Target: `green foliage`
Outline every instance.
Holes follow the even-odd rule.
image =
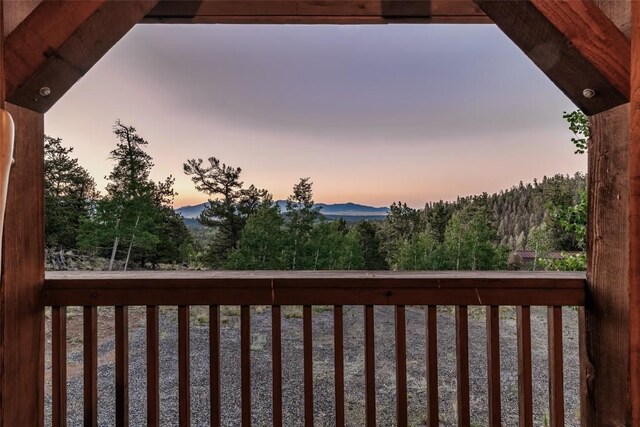
[[[573,243],[573,247],[580,250],[584,249],[586,245],[587,219],[587,192],[583,191],[578,204],[571,206],[551,206],[551,216],[554,222],[559,225],[571,239]]]
[[[359,234],[356,229],[347,230],[343,222],[337,221],[322,221],[315,224],[311,233],[311,238],[308,243],[308,250],[304,252],[309,255],[305,257],[300,257],[298,269],[311,270],[360,270],[364,268],[364,258]]]
[[[315,258],[317,258],[318,249],[313,247],[312,236],[312,232],[314,225],[321,217],[320,210],[315,205],[313,198],[312,183],[309,178],[301,178],[299,182],[294,185],[292,194],[288,198],[286,204],[287,229],[290,236],[290,246],[287,251],[288,265],[290,269],[317,269],[312,267],[317,265],[317,261],[310,261],[315,254]]]
[[[562,258],[554,260],[546,260],[543,264],[545,270],[552,271],[586,271],[586,253],[574,254],[570,254],[562,253]]]
[[[394,265],[400,270],[491,270],[504,268],[506,264],[507,248],[498,244],[496,231],[492,219],[490,210],[488,209],[486,196],[480,196],[452,213],[446,225],[443,241],[438,240],[438,233],[433,231],[429,222],[425,230],[401,242],[397,253],[394,259]]]
[[[533,270],[536,270],[539,265],[541,260],[545,260],[548,256],[549,252],[553,249],[553,239],[546,223],[543,223],[542,225],[531,228],[528,239],[529,247],[535,254],[535,258],[533,262]]]
[[[344,221],[324,221],[313,201],[312,184],[308,178],[303,178],[293,187],[293,193],[288,199],[285,213],[281,214],[277,205],[262,204],[256,213],[251,215],[247,220],[236,248],[231,250],[226,267],[239,270],[273,269],[319,270],[326,269],[352,270],[365,268],[365,257],[363,247],[363,237],[356,227],[349,229]],[[370,251],[375,246],[376,238],[374,230],[374,236],[369,235]],[[376,262],[376,254],[370,254],[369,262]],[[364,225],[363,230],[369,229]]]
[[[576,149],[575,154],[584,154],[588,149],[588,140],[590,136],[590,130],[587,116],[581,110],[576,110],[570,113],[564,112],[562,117],[568,122],[570,130],[574,133],[574,137],[571,138],[571,142],[575,145]]]
[[[452,204],[441,201],[436,203],[430,203],[425,206],[424,212],[424,216],[428,225],[429,230],[438,243],[443,243],[444,241],[446,227],[454,210]]]
[[[102,256],[111,256],[110,269],[115,259],[123,260],[125,270],[132,261],[144,266],[148,261],[154,266],[161,262],[183,262],[183,256],[188,255],[192,240],[181,217],[174,213],[172,205],[175,194],[173,189],[174,179],[169,176],[165,181],[156,183],[149,178],[153,165],[152,158],[145,151],[148,142],[139,135],[134,127],[124,125],[118,120],[114,125],[114,133],[118,141],[115,149],[111,151],[109,158],[114,161],[114,168],[107,178],[109,182],[106,188],[107,195],[96,202],[91,215],[81,223],[79,245],[83,249]]]
[[[442,244],[435,239],[431,230],[426,230],[415,236],[410,240],[406,240],[400,245],[396,259],[396,265],[399,270],[439,270],[444,269],[444,253]]]
[[[453,270],[492,270],[504,268],[506,264],[506,249],[500,247],[496,244],[497,234],[491,223],[491,217],[488,207],[479,202],[475,202],[454,213],[447,226],[443,245],[446,258],[446,269]]]
[[[70,156],[74,149],[63,147],[61,139],[45,136],[44,143],[45,210],[46,247],[58,250],[76,248],[78,241],[78,231],[81,223],[87,219],[90,213],[92,204],[98,196],[96,189],[95,182],[87,170],[78,164],[78,160]]]
[[[266,190],[261,190],[252,185],[248,189],[243,189],[243,183],[240,179],[241,168],[235,168],[222,163],[216,157],[210,157],[206,166],[202,159],[190,159],[183,165],[184,173],[191,177],[197,190],[205,193],[210,197],[206,208],[201,214],[199,220],[202,224],[215,228],[215,232],[212,236],[208,246],[205,258],[207,265],[216,268],[222,268],[227,264],[229,255],[236,247],[248,218],[258,210],[262,204],[271,204],[271,197]]]
[[[391,269],[398,268],[396,257],[402,244],[406,241],[411,241],[413,237],[423,231],[425,226],[421,213],[418,209],[411,208],[405,203],[400,202],[396,203],[394,202],[391,206],[380,232],[381,236],[381,242],[380,249]]]
[[[355,227],[358,233],[363,254],[363,269],[368,270],[384,270],[388,269],[388,265],[380,249],[381,244],[380,239],[380,228],[377,222],[361,221]]]
[[[262,205],[255,214],[249,217],[243,230],[236,249],[230,253],[227,268],[238,270],[281,270],[287,268],[284,254],[289,242],[289,238],[284,228],[284,220],[277,206]]]

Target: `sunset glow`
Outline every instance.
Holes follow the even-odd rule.
[[[400,199],[418,208],[428,201],[499,190],[546,175],[586,171],[586,156],[575,156],[562,112],[576,108],[495,26],[404,25],[370,26],[180,26],[138,25],[46,114],[46,132],[74,147],[81,164],[90,170],[102,189],[112,165],[106,156],[116,143],[110,128],[117,118],[134,127],[149,141],[148,151],[155,161],[154,178],[160,180],[170,174],[176,178],[177,206],[202,203],[207,196],[196,192],[181,165],[188,158],[216,156],[228,164],[243,167],[243,182],[270,190],[276,199],[285,198],[299,177],[312,177],[316,201],[331,203],[348,201],[382,207]]]

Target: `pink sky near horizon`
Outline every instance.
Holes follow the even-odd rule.
[[[176,206],[202,203],[208,196],[196,192],[190,180],[182,172],[182,163],[189,158],[216,156],[229,165],[243,167],[242,181],[270,190],[276,199],[285,199],[300,177],[312,177],[316,201],[327,203],[352,202],[384,207],[399,199],[417,208],[431,201],[500,190],[557,173],[569,174],[586,171],[586,157],[573,154],[571,135],[562,117],[563,111],[575,109],[565,96],[494,26],[404,26],[400,25],[347,27],[315,26],[137,26],[137,27],[117,45],[45,115],[46,132],[73,147],[81,164],[91,171],[101,190],[112,165],[107,156],[116,143],[110,128],[117,118],[135,127],[149,143],[148,151],[154,159],[153,179],[160,180],[170,174],[176,178]]]

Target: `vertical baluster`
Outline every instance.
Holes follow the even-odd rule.
[[[501,407],[500,362],[499,325],[499,306],[487,306],[486,311],[487,351],[487,357],[489,405],[489,426],[501,426]]]
[[[159,371],[159,310],[157,306],[148,306],[146,310],[146,324],[147,368],[147,425],[150,427],[158,427],[160,422],[160,414]]]
[[[365,305],[365,369],[366,403],[366,414],[367,426],[371,427],[376,426],[376,395],[375,372],[375,353],[374,330],[374,309],[373,305]]]
[[[125,427],[129,425],[129,407],[128,384],[128,307],[124,306],[115,306],[115,379],[116,383],[115,394],[116,418],[116,425],[119,427]]]
[[[179,363],[179,425],[182,427],[190,427],[190,403],[190,359],[190,331],[189,306],[178,306],[178,329]]]
[[[396,315],[395,320],[396,350],[396,378],[397,400],[397,425],[400,427],[407,426],[408,422],[408,417],[407,412],[408,408],[407,397],[407,384],[406,361],[406,324],[405,305],[395,306]]]
[[[303,305],[303,322],[304,372],[304,398],[305,420],[305,426],[313,426],[313,348],[312,325],[312,313],[310,305]]]
[[[83,343],[84,357],[83,361],[84,401],[84,427],[97,427],[97,307],[86,306],[83,310]]]
[[[339,427],[343,427],[345,423],[344,416],[344,361],[343,344],[344,340],[343,323],[343,306],[337,304],[334,308],[334,348],[335,370],[335,386],[336,426]]]
[[[533,427],[533,408],[532,385],[532,364],[531,341],[531,331],[530,306],[519,306],[517,309],[517,333],[518,355],[519,400],[519,425],[523,427]]]
[[[220,375],[221,371],[220,344],[220,312],[219,305],[209,306],[209,328],[210,350],[210,409],[211,419],[210,423],[212,427],[219,427],[221,424],[221,384]]]
[[[273,423],[274,427],[282,427],[282,363],[281,340],[281,306],[272,306],[272,349],[273,377],[272,381],[273,389]]]
[[[63,427],[67,425],[67,366],[66,327],[66,307],[61,307],[57,306],[52,308],[52,423],[54,427]]]
[[[560,427],[564,426],[564,404],[563,381],[563,359],[562,336],[562,307],[558,306],[548,307],[548,333],[549,387],[550,419],[550,427]]]
[[[241,305],[241,385],[242,427],[251,427],[251,351],[250,306],[248,305]]]
[[[429,305],[426,309],[426,324],[427,352],[426,356],[428,384],[428,418],[430,427],[437,427],[439,424],[439,411],[438,382],[437,341],[437,306]]]
[[[469,427],[470,423],[469,364],[469,353],[468,316],[468,310],[467,306],[456,306],[456,326],[457,380],[457,407],[458,425],[461,427]]]

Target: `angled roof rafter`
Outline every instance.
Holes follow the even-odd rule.
[[[39,112],[44,113],[106,53],[110,48],[136,24],[157,4],[157,0],[139,0],[135,1],[121,0],[92,0],[88,1],[44,1],[6,37],[5,46],[6,101]],[[50,95],[41,94],[40,89],[45,87],[50,89]]]
[[[602,11],[599,7],[589,0],[519,0],[513,1],[473,0],[495,23],[576,105],[589,115],[595,114],[629,102],[630,68],[631,49],[629,40]],[[592,89],[596,95],[590,98],[583,94],[584,89]]]

